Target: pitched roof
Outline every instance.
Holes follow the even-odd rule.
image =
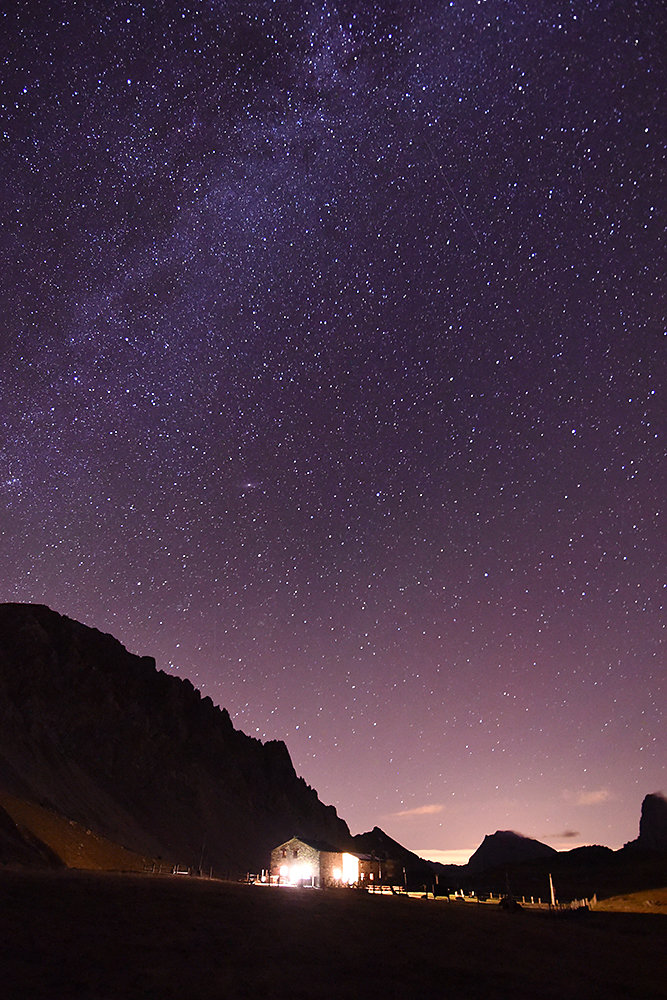
[[[329,843],[295,835],[287,841],[279,845],[274,849],[279,849],[287,846],[294,841],[302,843],[319,852],[339,853],[343,853],[341,848],[333,846]]]

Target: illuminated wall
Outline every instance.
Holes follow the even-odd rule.
[[[348,853],[342,853],[342,881],[347,884],[355,884],[359,882],[360,869],[359,860],[356,856]]]
[[[320,851],[312,845],[298,838],[293,838],[273,850],[271,857],[271,875],[280,877],[281,884],[305,884],[317,886],[321,885],[321,866]]]

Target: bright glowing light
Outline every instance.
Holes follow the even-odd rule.
[[[289,873],[290,882],[294,884],[303,881],[309,881],[312,879],[313,871],[310,865],[304,864],[298,864],[292,866]]]
[[[287,877],[289,873],[289,870],[287,865],[281,865],[279,871],[281,877]]]
[[[348,884],[352,884],[359,881],[359,859],[355,856],[347,853],[343,853],[342,858],[342,881]]]
[[[337,867],[336,866],[333,870],[333,876],[334,880],[339,881],[341,880],[342,876],[342,869]]]

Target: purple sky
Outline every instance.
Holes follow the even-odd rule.
[[[0,599],[38,602],[117,636],[133,652],[155,655],[159,667],[189,678],[251,736],[285,739],[298,772],[359,832],[376,824],[419,853],[471,852],[488,832],[511,828],[561,848],[597,842],[616,847],[636,836],[643,795],[667,788],[665,775],[664,542],[659,516],[666,489],[660,393],[665,373],[661,204],[664,7],[650,0],[431,0],[381,4],[252,1],[140,4],[63,1],[45,15],[41,5],[17,4],[3,16],[2,283],[0,357]]]

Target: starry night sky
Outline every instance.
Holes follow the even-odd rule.
[[[24,2],[2,6],[2,262],[0,362],[0,600],[36,601],[117,636],[133,652],[156,655],[158,667],[189,678],[251,736],[285,739],[299,773],[359,832],[377,824],[413,851],[465,860],[488,832],[513,828],[561,848],[596,842],[615,847],[636,836],[643,795],[665,789],[662,502],[666,487],[660,391],[665,375],[661,204],[666,8],[652,0],[432,0],[385,3],[236,0],[194,3]]]

